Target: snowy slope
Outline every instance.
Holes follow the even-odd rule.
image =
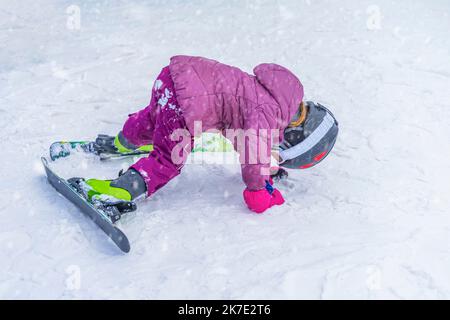
[[[278,1],[82,1],[0,1],[0,148],[3,153],[0,169],[0,189],[3,199],[0,208],[0,298],[319,298],[395,299],[400,298],[450,298],[450,59],[450,5],[447,0],[421,1],[356,0]],[[181,175],[140,206],[140,211],[127,217],[121,225],[133,245],[130,254],[122,256],[97,228],[51,188],[46,181],[39,160],[54,140],[93,138],[98,133],[116,134],[128,114],[146,105],[154,77],[173,54],[192,54],[214,58],[251,72],[253,66],[262,62],[275,62],[291,68],[304,82],[307,98],[329,105],[340,122],[340,137],[333,153],[322,165],[307,171],[290,172],[290,180],[278,185],[288,203],[260,216],[249,213],[243,202],[239,165],[187,165]],[[124,162],[102,163],[88,156],[54,164],[62,174],[90,177],[114,177]],[[76,17],[78,9],[81,17],[78,29]]]

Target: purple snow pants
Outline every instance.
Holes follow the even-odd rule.
[[[178,129],[187,129],[185,121],[178,104],[173,82],[170,74],[169,67],[164,67],[154,83],[151,99],[149,105],[145,108],[137,112],[130,115],[123,127],[123,134],[128,141],[137,146],[153,144],[154,149],[147,158],[142,158],[130,167],[139,172],[146,182],[147,190],[147,196],[149,196],[165,185],[169,181],[179,174],[185,162],[175,164],[171,157],[173,148],[180,142],[171,140],[171,134]],[[194,146],[191,140],[191,146]]]

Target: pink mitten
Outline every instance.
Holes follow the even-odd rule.
[[[280,205],[284,204],[285,201],[280,191],[276,189],[275,188],[272,194],[271,202],[271,206],[276,205]]]
[[[268,182],[265,189],[252,191],[248,189],[244,190],[243,196],[246,203],[249,209],[259,214],[265,211],[275,205],[280,205],[284,203],[284,199],[279,190],[275,189]]]

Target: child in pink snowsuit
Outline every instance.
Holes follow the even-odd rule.
[[[169,66],[162,69],[153,86],[151,99],[149,105],[143,109],[130,115],[122,130],[124,141],[136,147],[153,144],[154,149],[147,158],[143,158],[130,167],[141,175],[145,182],[147,195],[151,195],[180,173],[183,163],[174,163],[171,156],[173,148],[180,142],[171,140],[171,134],[177,129],[187,129],[194,136],[194,121],[202,121],[202,131],[216,129],[224,132],[229,129],[280,130],[280,138],[298,110],[303,98],[303,86],[297,77],[284,67],[274,64],[260,64],[253,69],[254,75],[247,74],[239,69],[206,58],[186,56],[176,56],[171,58]],[[284,200],[280,192],[272,187],[269,170],[271,161],[248,162],[248,155],[241,157],[242,178],[245,184],[244,199],[247,205],[252,211],[260,213],[273,206],[282,204]],[[271,141],[265,148],[270,157]],[[258,150],[263,147],[258,145],[253,147]]]
[[[169,67],[164,67],[158,77],[153,86],[151,99],[149,105],[143,109],[135,113],[130,115],[124,126],[122,131],[126,140],[133,145],[138,146],[153,144],[153,150],[147,158],[143,158],[130,167],[140,173],[146,184],[148,197],[155,192],[180,173],[183,164],[174,164],[171,158],[172,150],[180,141],[174,141],[169,137],[176,129],[186,129],[186,122],[177,100],[176,91],[170,72]]]

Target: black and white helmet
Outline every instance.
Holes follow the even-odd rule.
[[[280,155],[281,159],[280,166],[295,169],[304,169],[312,167],[324,159],[331,151],[336,141],[338,133],[338,123],[331,112],[327,108],[320,104],[312,102],[306,102],[301,105],[296,117],[297,120],[292,122],[290,126],[284,130],[284,139],[280,146]]]

